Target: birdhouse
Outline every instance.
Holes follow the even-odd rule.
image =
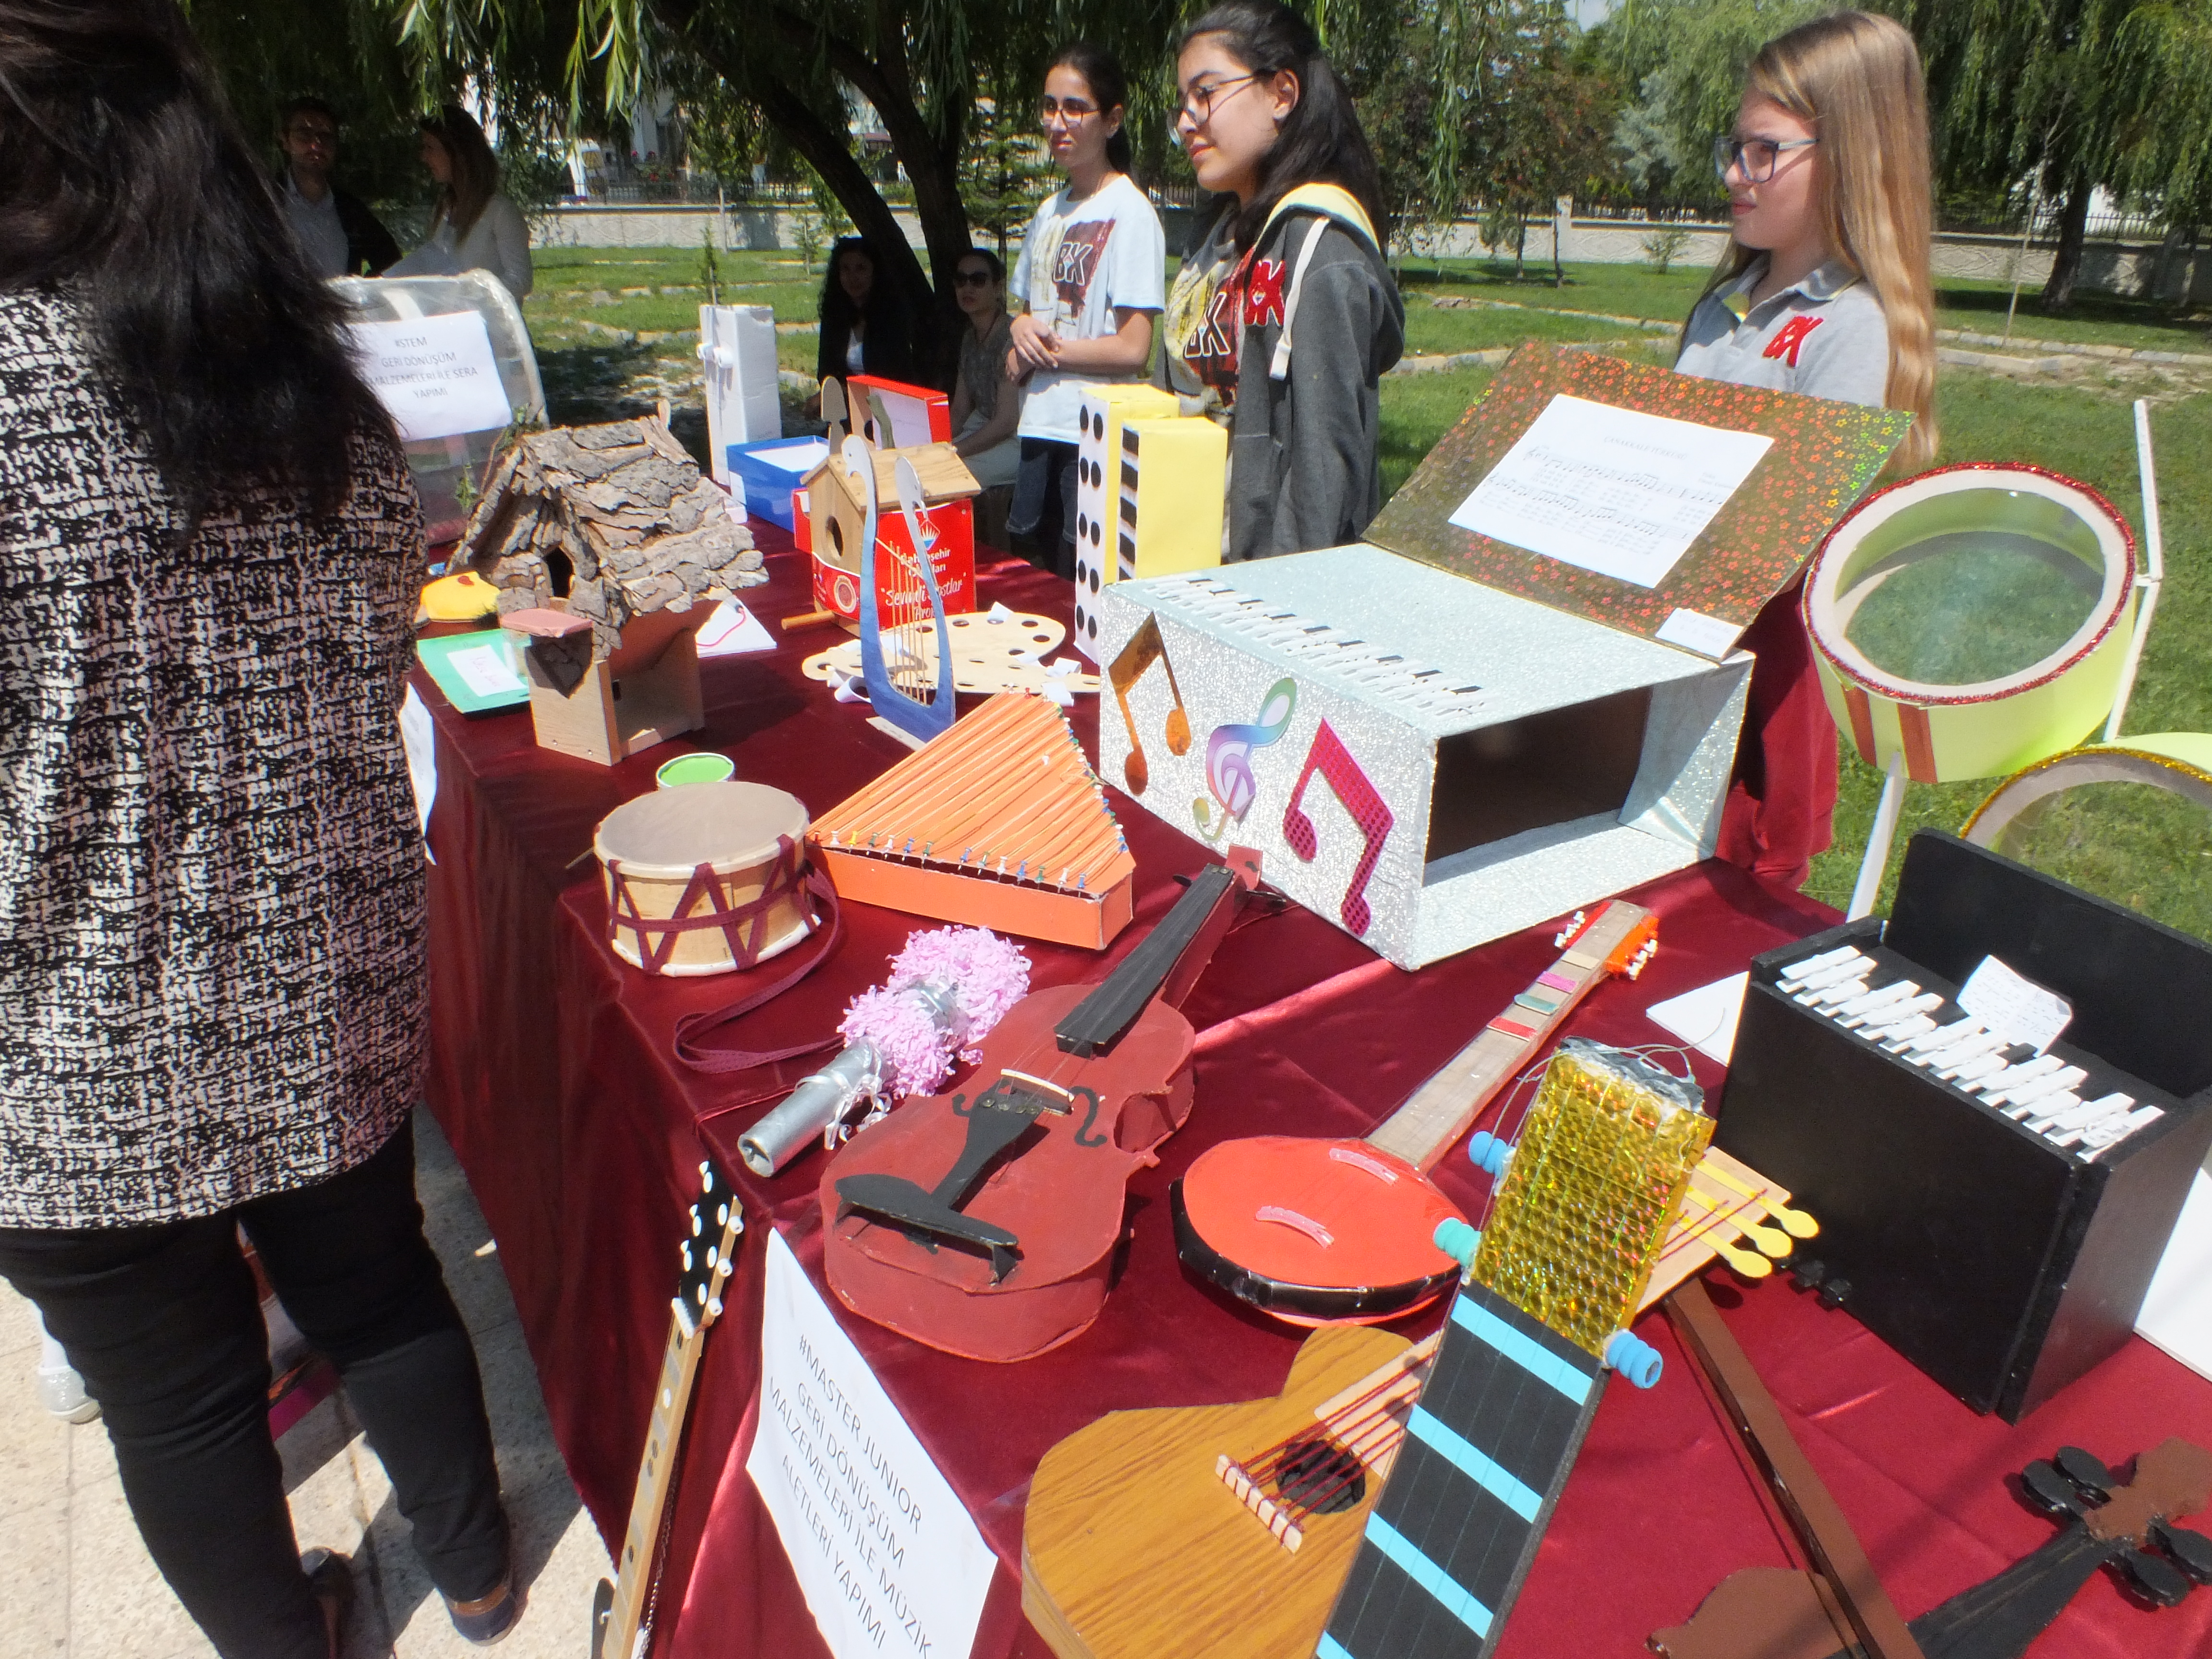
[[[664,412],[653,417],[523,434],[495,467],[456,556],[497,589],[501,624],[522,638],[536,736],[540,745],[607,764],[703,723],[694,633],[718,601],[767,579],[746,527],[729,518],[721,495],[668,432]]]
[[[937,442],[901,449],[873,449],[878,550],[893,556],[878,559],[878,601],[886,614],[908,615],[921,604],[926,610],[916,550],[898,504],[894,468],[902,456],[911,462],[922,488],[922,509],[916,516],[947,614],[975,610],[973,502],[981,488],[950,443]],[[864,486],[835,452],[806,476],[815,599],[817,608],[833,612],[847,627],[859,627],[860,557],[867,513]]]

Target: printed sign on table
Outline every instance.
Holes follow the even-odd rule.
[[[356,321],[349,324],[362,372],[409,441],[503,429],[513,412],[501,383],[483,317],[472,310],[453,313],[398,320]]]
[[[960,1659],[970,1652],[996,1560],[969,1516],[819,1296],[780,1234],[770,1231],[767,1248],[759,1427],[746,1468],[773,1519],[811,1610],[836,1659],[898,1655],[899,1659]]]

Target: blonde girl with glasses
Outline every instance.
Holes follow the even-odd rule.
[[[1382,258],[1378,172],[1347,93],[1307,22],[1273,0],[1230,0],[1210,9],[1187,30],[1178,57],[1176,132],[1202,187],[1217,193],[1212,216],[1180,269],[1168,302],[1165,352],[1158,380],[1231,429],[1224,556],[1232,562],[1353,542],[1378,510],[1379,377],[1397,362],[1403,345],[1403,306]]]
[[[1073,579],[1075,475],[1081,392],[1086,386],[1141,379],[1151,356],[1154,321],[1164,301],[1164,238],[1158,214],[1127,173],[1132,155],[1125,131],[1126,76],[1113,57],[1085,43],[1063,48],[1048,70],[1038,110],[1048,150],[1068,182],[1042,204],[1025,236],[1015,275],[1007,376],[1020,388],[1021,463],[1007,528],[1042,545],[1046,566]]]
[[[1734,240],[1682,331],[1676,370],[1688,375],[1910,411],[1915,421],[1892,466],[1901,473],[1923,470],[1935,458],[1933,300],[1929,265],[1932,219],[1926,97],[1914,40],[1892,19],[1846,10],[1813,21],[1771,40],[1753,60],[1734,131],[1716,143],[1715,162],[1729,194]],[[1794,584],[1770,603],[1741,641],[1757,656],[1735,775],[1723,818],[1718,855],[1796,888],[1808,878],[1812,857],[1829,846],[1838,778],[1837,735],[1821,696]]]

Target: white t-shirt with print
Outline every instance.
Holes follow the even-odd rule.
[[[1124,175],[1118,175],[1085,199],[1074,202],[1064,187],[1042,204],[1027,234],[1015,271],[1014,290],[1037,321],[1067,339],[1091,339],[1114,334],[1115,308],[1159,312],[1164,307],[1164,235],[1158,217],[1139,188]],[[1078,442],[1079,398],[1085,386],[1134,379],[1136,372],[1122,374],[1037,370],[1025,381],[1018,433],[1023,437]]]

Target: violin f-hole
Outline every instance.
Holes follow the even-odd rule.
[[[1310,779],[1319,771],[1365,837],[1365,845],[1347,885],[1340,912],[1345,926],[1356,935],[1364,933],[1371,921],[1371,908],[1364,895],[1395,820],[1394,814],[1326,720],[1322,720],[1285,811],[1282,835],[1294,854],[1310,863],[1318,853],[1318,833],[1301,805]]]
[[[1109,678],[1127,729],[1131,749],[1123,769],[1130,793],[1141,795],[1149,782],[1148,767],[1128,699],[1130,690],[1156,661],[1165,672],[1174,705],[1164,721],[1164,734],[1170,753],[1180,757],[1190,749],[1192,738],[1190,725],[1156,617],[1149,614],[1109,667]]]

